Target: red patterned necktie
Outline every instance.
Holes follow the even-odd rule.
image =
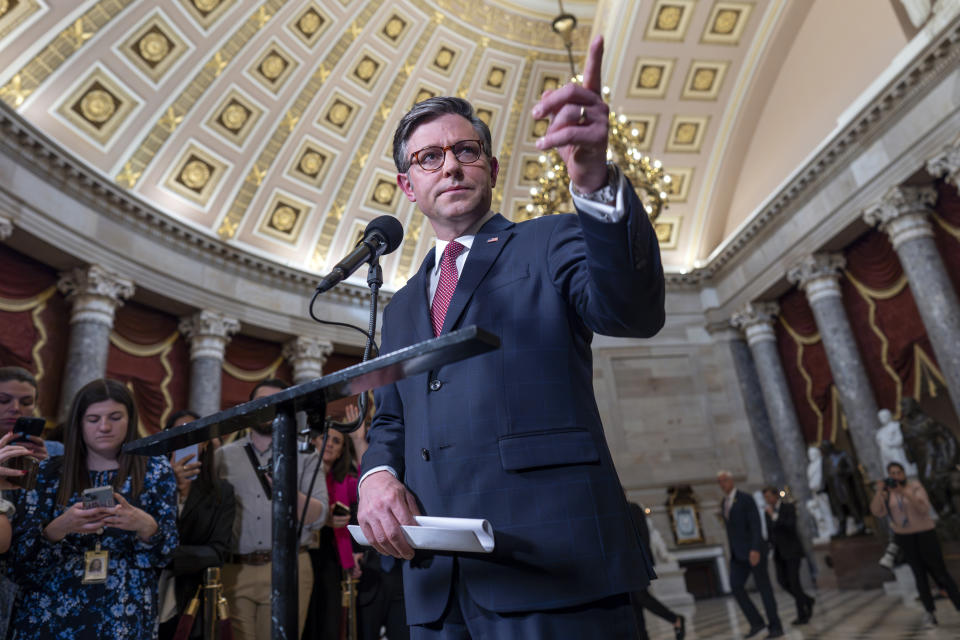
[[[458,275],[456,265],[456,259],[465,247],[456,241],[450,241],[445,248],[440,263],[440,274],[438,283],[431,308],[431,319],[435,336],[439,336],[442,330],[445,316],[458,281]]]

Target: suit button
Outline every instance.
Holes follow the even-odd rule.
[[[421,452],[421,456],[424,461],[429,461],[430,457],[430,453],[428,449],[422,447]]]
[[[432,379],[429,384],[429,389],[434,392],[438,391],[442,388],[443,384],[439,379]]]

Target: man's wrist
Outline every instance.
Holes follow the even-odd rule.
[[[619,184],[619,177],[616,167],[611,163],[606,163],[606,182],[594,190],[584,192],[575,184],[571,183],[571,187],[573,194],[584,199],[609,204],[616,201],[616,190]]]

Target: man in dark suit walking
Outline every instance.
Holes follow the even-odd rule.
[[[804,592],[800,580],[800,564],[806,553],[797,532],[797,510],[794,504],[783,501],[778,490],[774,487],[765,487],[762,492],[766,503],[765,516],[769,542],[774,551],[774,563],[777,582],[795,598],[798,617],[791,624],[806,624],[810,620],[815,599]]]
[[[664,282],[656,236],[634,189],[615,166],[606,164],[609,108],[601,99],[602,38],[591,44],[582,82],[543,94],[532,115],[552,120],[538,148],[558,148],[570,176],[576,214],[547,216],[516,224],[489,210],[499,167],[491,152],[491,133],[464,99],[435,97],[417,104],[399,122],[393,143],[399,186],[428,219],[438,239],[416,275],[393,297],[384,314],[381,351],[387,352],[472,324],[500,337],[500,349],[380,388],[375,394],[377,408],[362,464],[358,518],[364,533],[378,551],[404,559],[403,578],[407,618],[413,638],[487,638],[527,640],[562,638],[635,638],[637,628],[628,593],[644,588],[653,574],[631,519],[604,435],[592,388],[592,332],[648,338],[664,323]],[[495,549],[491,554],[414,554],[401,530],[418,514],[486,518],[495,528]]]
[[[767,570],[766,555],[766,544],[763,538],[758,508],[752,496],[736,489],[732,475],[725,470],[717,474],[718,483],[724,495],[722,502],[722,516],[726,526],[731,558],[730,581],[733,594],[750,625],[750,629],[744,638],[749,638],[758,634],[766,627],[768,631],[767,639],[778,638],[784,635]],[[752,574],[762,600],[767,617],[767,625],[745,590],[745,583]]]

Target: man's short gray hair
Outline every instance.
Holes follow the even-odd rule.
[[[448,96],[438,96],[420,102],[414,105],[412,109],[403,116],[396,129],[393,140],[393,158],[399,173],[406,173],[410,167],[410,153],[407,147],[407,141],[417,127],[426,122],[446,114],[458,115],[468,120],[478,134],[483,151],[488,158],[492,156],[491,148],[492,144],[490,131],[487,125],[477,117],[471,104],[464,99]]]

